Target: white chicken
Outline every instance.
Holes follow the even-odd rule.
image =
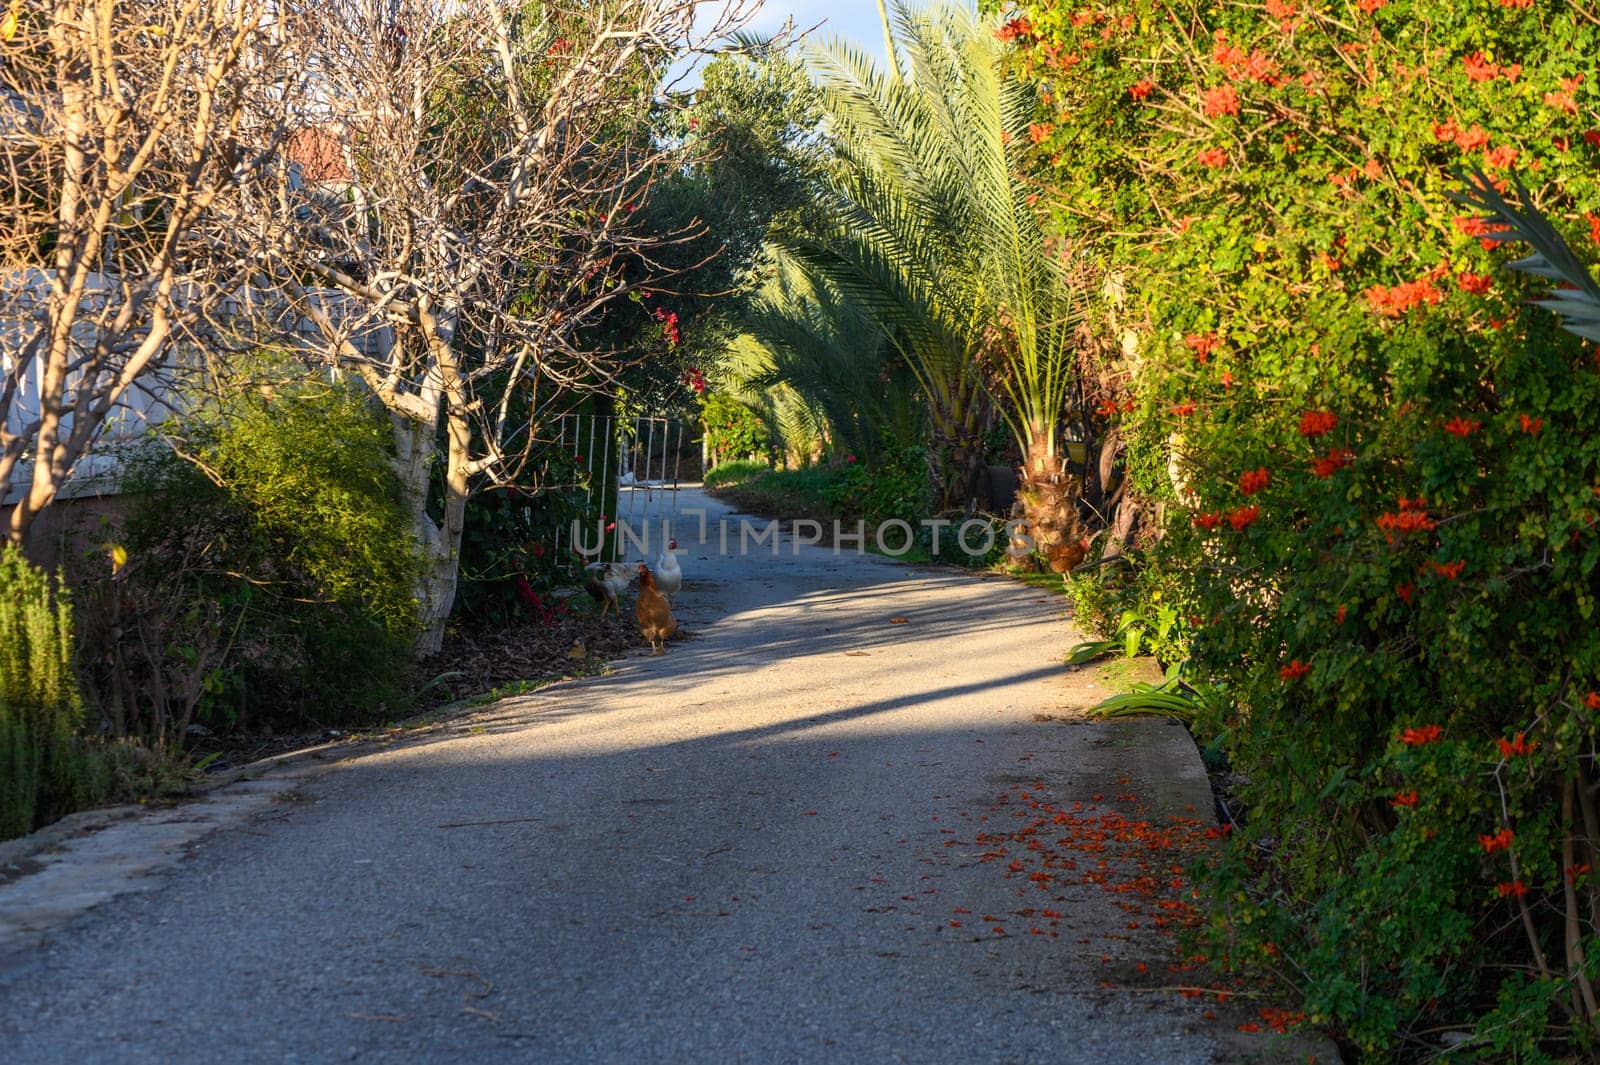
[[[682,588],[683,574],[676,555],[678,544],[675,539],[670,539],[666,550],[659,555],[652,572],[656,587],[669,601]]]
[[[613,606],[619,606],[619,599],[626,591],[631,578],[627,567],[621,563],[591,562],[584,567],[585,576],[584,587],[601,607],[601,618]]]

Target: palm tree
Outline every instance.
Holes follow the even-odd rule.
[[[717,374],[719,387],[742,399],[765,416],[770,428],[794,450],[822,438],[867,462],[882,457],[886,450],[911,444],[923,428],[914,382],[908,381],[898,358],[876,322],[825,281],[813,275],[781,251],[773,250],[767,276],[744,311],[743,330],[725,349]]]
[[[863,52],[841,41],[814,49],[806,59],[822,91],[822,110],[835,161],[818,194],[832,228],[816,238],[782,237],[786,252],[875,319],[922,389],[928,404],[940,491],[947,504],[967,504],[982,468],[986,408],[992,403],[1011,430],[1023,454],[1023,499],[1033,532],[1054,568],[1063,571],[1081,558],[1075,484],[1063,459],[1059,430],[1074,390],[1083,273],[1065,256],[1049,252],[1023,172],[1035,100],[1029,87],[1003,70],[1003,50],[991,24],[948,2],[920,11],[895,3],[898,54],[904,58],[904,76],[884,72]]]

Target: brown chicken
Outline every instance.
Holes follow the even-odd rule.
[[[640,585],[636,606],[636,615],[641,633],[651,643],[654,654],[664,654],[664,642],[676,632],[677,624],[671,613],[669,603],[657,588],[648,566],[641,562],[639,566],[639,577]]]

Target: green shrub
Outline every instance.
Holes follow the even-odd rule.
[[[180,737],[192,721],[214,728],[343,723],[391,716],[407,704],[418,562],[408,520],[389,461],[389,427],[353,388],[291,382],[269,390],[242,390],[180,426],[167,427],[185,457],[157,444],[131,463],[126,484],[138,500],[122,531],[127,564],[85,582],[86,674],[114,735],[137,735],[156,745]]]
[[[1535,197],[1569,233],[1600,236],[1600,147],[1592,72],[1600,30],[1586,11],[1552,0],[1366,0],[1350,4],[1112,0],[1094,7],[1022,2],[1005,30],[1041,87],[1036,143],[1058,229],[1073,242],[1096,241],[1116,275],[1107,295],[1119,323],[1146,322],[1090,398],[1138,456],[1139,487],[1165,511],[1165,537],[1151,556],[1179,581],[1174,597],[1200,620],[1193,642],[1194,672],[1222,684],[1241,709],[1230,723],[1229,756],[1247,778],[1248,825],[1213,872],[1215,958],[1275,973],[1303,994],[1307,1013],[1379,1061],[1423,1055],[1440,1047],[1417,1032],[1470,1031],[1483,1060],[1531,1060],[1595,1046],[1600,821],[1593,809],[1600,642],[1591,620],[1599,593],[1600,387],[1591,350],[1520,307],[1528,288],[1499,269],[1507,251],[1480,246],[1481,223],[1448,198],[1467,166],[1533,181]]]
[[[50,577],[30,565],[12,545],[0,543],[0,840],[27,833],[38,825],[98,799],[105,787],[79,733],[85,711],[74,671],[72,611],[67,593]]]
[[[763,421],[751,408],[728,396],[718,393],[705,393],[702,398],[702,414],[707,446],[716,461],[721,462],[752,458],[766,454],[771,446],[771,437]]]

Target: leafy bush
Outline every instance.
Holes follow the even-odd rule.
[[[1600,28],[1581,10],[1550,0],[1370,0],[1338,6],[1275,0],[1196,7],[1162,0],[1114,0],[1090,10],[1029,2],[1003,30],[1041,83],[1041,118],[1033,133],[1062,235],[1101,243],[1114,275],[1107,308],[1121,322],[1151,323],[1095,401],[1127,438],[1141,489],[1166,509],[1165,537],[1151,555],[1178,580],[1171,598],[1197,621],[1192,663],[1245,707],[1229,724],[1231,759],[1248,778],[1249,826],[1214,872],[1216,958],[1274,971],[1303,993],[1308,1014],[1381,1060],[1437,1050],[1419,1031],[1471,1030],[1473,1053],[1526,1061],[1595,1044],[1600,823],[1591,804],[1600,643],[1594,632],[1600,386],[1592,353],[1539,317],[1518,312],[1525,287],[1496,270],[1503,252],[1480,245],[1485,225],[1448,199],[1464,166],[1537,177],[1534,196],[1572,232],[1598,236],[1600,138],[1585,61],[1596,54]]]
[[[127,563],[89,583],[85,615],[88,676],[114,734],[138,735],[156,744],[179,737],[195,719],[210,726],[347,722],[391,713],[405,704],[415,612],[416,552],[388,458],[389,429],[354,390],[312,383],[241,392],[180,427],[182,459],[165,447],[153,447],[132,463],[126,485],[139,496],[123,531]]]
[[[717,462],[752,458],[767,454],[771,443],[770,436],[765,425],[757,414],[744,404],[726,395],[718,393],[706,393],[702,398],[702,419],[705,429],[707,446]]]
[[[587,514],[582,483],[588,472],[576,467],[571,457],[552,448],[540,472],[541,489],[501,486],[477,494],[468,505],[462,547],[462,559],[454,615],[469,625],[501,625],[519,617],[531,616],[548,621],[566,605],[545,595],[554,585],[571,579],[571,571],[558,568],[564,561],[557,554],[554,531],[569,529],[575,520],[592,522],[595,515]]]
[[[0,543],[0,839],[24,834],[45,822],[97,799],[103,789],[79,735],[84,706],[74,673],[72,613],[67,593],[55,581],[29,564],[14,546]]]

